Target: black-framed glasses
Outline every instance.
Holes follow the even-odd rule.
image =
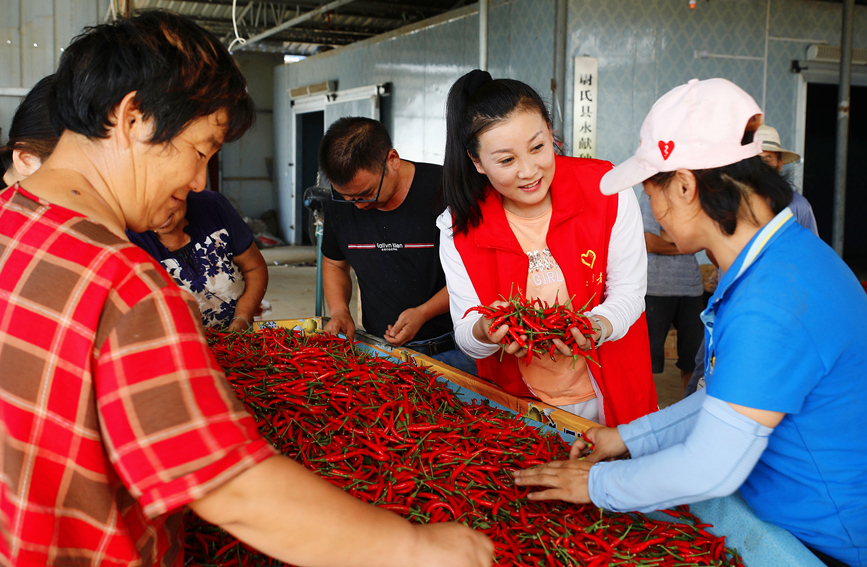
[[[334,188],[332,183],[331,185],[331,195],[332,201],[352,204],[377,202],[380,194],[386,169],[386,165],[388,157],[388,152],[382,164],[382,175],[375,196],[371,199],[354,198],[345,196],[339,193]]]

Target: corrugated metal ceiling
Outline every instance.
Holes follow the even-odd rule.
[[[235,46],[235,50],[242,49],[300,55],[310,55],[320,51],[346,45],[442,14],[471,2],[464,0],[347,0],[343,5],[316,15],[309,19],[275,33],[248,46]],[[307,13],[337,3],[329,0],[323,1],[304,0],[292,1],[251,2],[247,0],[238,0],[234,8],[238,35],[246,39],[259,35]],[[233,0],[135,0],[135,10],[162,9],[188,16],[223,39],[227,46],[235,37],[233,26]]]
[[[287,0],[259,1],[237,0],[234,8],[238,35],[246,39],[265,33],[293,19],[313,11],[322,11],[313,17],[246,46],[236,45],[235,50],[261,51],[308,56],[321,51],[346,45],[442,14],[474,2],[470,0]],[[233,25],[233,0],[133,0],[136,10],[163,9],[188,16],[223,39],[228,46],[235,37]],[[329,10],[321,10],[327,5],[343,4]],[[856,4],[867,5],[867,0],[855,0]],[[839,4],[843,0],[819,0]],[[701,0],[707,2],[728,0]]]

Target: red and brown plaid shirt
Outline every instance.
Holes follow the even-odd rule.
[[[273,449],[257,434],[254,421],[233,394],[205,342],[194,299],[180,290],[142,250],[112,234],[104,227],[69,210],[42,201],[16,186],[0,193],[0,411],[7,431],[2,440],[0,468],[0,519],[5,519],[13,565],[183,565],[181,515],[184,506],[273,454]]]

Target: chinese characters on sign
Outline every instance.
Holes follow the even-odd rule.
[[[598,62],[595,57],[575,57],[574,64],[573,129],[572,155],[576,157],[596,158],[596,126],[597,106]]]

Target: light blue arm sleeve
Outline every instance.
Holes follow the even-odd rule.
[[[668,407],[617,427],[619,433],[633,458],[654,453],[678,443],[683,442],[692,430],[699,412],[706,397],[706,390],[702,389],[682,400]]]
[[[633,511],[646,512],[727,495],[737,490],[755,466],[767,445],[772,430],[737,412],[726,402],[706,395],[691,432],[683,441],[651,454],[627,460],[597,463],[590,470],[588,485],[591,500],[596,505],[612,511],[621,512]]]

